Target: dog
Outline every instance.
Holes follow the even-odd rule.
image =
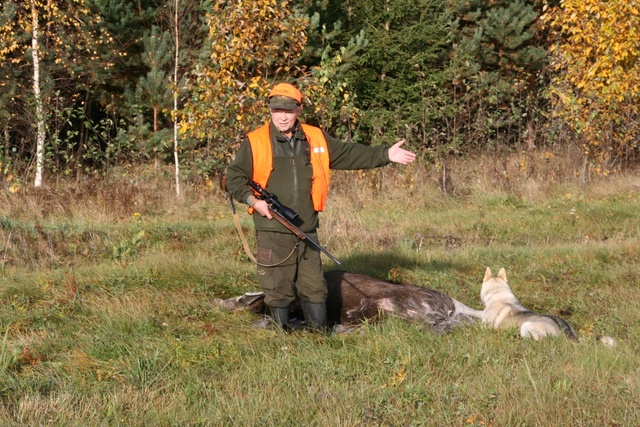
[[[347,327],[357,325],[369,320],[376,320],[388,315],[394,315],[407,320],[418,322],[434,332],[441,333],[449,332],[457,326],[482,319],[483,311],[474,309],[437,290],[410,284],[396,284],[364,275],[335,270],[323,273],[328,286],[327,307],[327,319],[330,327]],[[248,292],[238,297],[214,300],[215,305],[234,311],[239,310],[248,310],[258,314],[264,314],[268,312],[262,292]],[[297,299],[290,308],[290,319],[302,319],[301,301]]]
[[[487,267],[483,281],[481,291],[481,300],[484,308],[482,317],[482,321],[495,329],[518,328],[521,337],[536,340],[549,336],[565,336],[573,340],[578,340],[577,333],[565,320],[553,315],[535,313],[521,305],[507,284],[506,272],[504,268],[500,269],[498,275],[494,277],[491,270]]]

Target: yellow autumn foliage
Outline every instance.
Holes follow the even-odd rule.
[[[104,43],[110,36],[103,32],[87,31],[88,25],[95,26],[102,20],[100,16],[91,12],[84,0],[51,0],[47,1],[37,0],[31,0],[27,2],[21,2],[13,0],[0,5],[11,19],[0,25],[0,60],[6,59],[11,53],[20,52],[13,56],[22,62],[26,56],[24,52],[31,47],[31,43],[17,42],[32,31],[33,13],[40,23],[40,36],[46,47],[47,52],[54,52],[58,54],[57,63],[66,63],[75,64],[85,60],[89,57],[97,55],[94,46]],[[70,36],[73,40],[75,52],[84,53],[79,55],[70,55]]]
[[[595,170],[606,172],[614,162],[634,159],[638,154],[638,142],[640,138],[640,0],[562,0],[558,6],[547,7],[542,22],[549,30],[554,44],[550,50],[554,75],[549,91],[554,104],[554,113],[568,123],[583,139],[584,151]]]
[[[49,73],[54,66],[57,80],[78,79],[78,70],[82,70],[86,61],[100,61],[97,46],[108,44],[113,38],[107,31],[99,26],[102,18],[91,10],[84,0],[30,0],[26,2],[14,0],[0,2],[0,12],[4,14],[4,22],[0,22],[0,61],[5,61],[17,67],[32,67],[31,56],[28,52],[33,48],[33,23],[38,22],[37,43],[40,59]],[[72,103],[81,95],[77,92],[66,94]],[[104,70],[112,67],[116,64],[111,60],[102,63]],[[23,97],[26,93],[18,91],[16,97]],[[49,99],[45,97],[44,102],[48,103]],[[61,95],[55,95],[59,101],[60,99]],[[48,92],[47,96],[55,96]],[[0,85],[4,84],[0,78]]]
[[[293,5],[287,1],[267,0],[233,0],[216,4],[212,13],[208,16],[210,57],[195,73],[190,85],[191,97],[185,109],[185,119],[182,131],[201,140],[206,140],[220,148],[216,150],[219,156],[226,156],[248,131],[266,119],[266,97],[273,81],[290,81],[305,73],[295,65],[302,53],[307,41],[306,29],[308,25],[307,18],[296,15]]]

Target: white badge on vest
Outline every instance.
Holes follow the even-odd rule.
[[[314,153],[323,153],[325,152],[325,148],[323,147],[314,147]]]

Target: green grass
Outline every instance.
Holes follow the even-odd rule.
[[[580,333],[580,343],[557,338],[536,342],[520,339],[515,331],[497,331],[473,324],[442,336],[396,318],[366,324],[350,334],[328,336],[299,332],[288,334],[254,328],[256,317],[249,313],[228,313],[214,306],[211,300],[256,290],[255,269],[243,252],[225,197],[213,188],[186,185],[184,198],[176,201],[169,180],[111,178],[104,188],[94,182],[72,192],[69,188],[0,193],[0,426],[455,426],[630,426],[640,417],[640,264],[639,177],[632,175],[597,180],[584,187],[572,182],[549,184],[533,193],[516,178],[500,185],[480,173],[457,182],[458,193],[444,197],[437,189],[436,177],[416,168],[402,174],[390,168],[382,172],[336,175],[327,210],[321,217],[320,241],[343,263],[340,269],[438,289],[475,308],[481,308],[479,295],[484,269],[505,267],[512,290],[526,307],[564,317]],[[253,248],[251,222],[240,207],[241,221]],[[600,335],[614,336],[619,346],[610,349],[596,340]],[[326,269],[339,268],[327,260]]]

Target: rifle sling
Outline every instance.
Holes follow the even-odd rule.
[[[287,261],[294,253],[298,247],[298,244],[296,244],[289,255],[281,261],[277,263],[273,264],[263,264],[258,262],[256,258],[251,251],[249,244],[243,232],[239,218],[232,197],[229,195],[230,202],[232,207],[232,213],[234,221],[235,226],[242,241],[243,247],[246,254],[251,260],[254,263],[260,266],[265,267],[274,267],[279,265]]]

